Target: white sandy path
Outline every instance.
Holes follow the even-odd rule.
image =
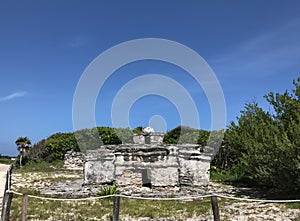
[[[0,198],[2,198],[4,194],[4,191],[6,179],[7,170],[8,170],[10,165],[0,164]]]

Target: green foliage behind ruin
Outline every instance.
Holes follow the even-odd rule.
[[[231,122],[225,134],[222,147],[219,152],[218,167],[226,165],[232,174],[236,176],[238,180],[252,185],[266,187],[275,191],[288,193],[295,192],[299,192],[300,188],[300,77],[294,84],[294,89],[290,92],[286,91],[281,94],[272,92],[265,96],[266,100],[270,105],[270,111],[263,110],[256,102],[246,104],[245,109],[241,111],[241,115],[237,118],[237,122]]]
[[[52,162],[58,160],[63,160],[66,152],[70,150],[79,151],[83,151],[89,149],[95,149],[102,145],[111,145],[115,144],[128,143],[132,142],[132,136],[133,132],[129,129],[119,128],[116,129],[108,127],[96,127],[98,128],[80,130],[73,133],[57,133],[52,135],[46,139],[40,141],[32,146],[28,154],[29,161],[43,161]],[[82,141],[84,142],[80,142],[80,148],[78,144],[78,140]],[[95,139],[95,130],[97,134]]]
[[[207,145],[208,140],[210,135],[210,132],[205,130],[199,130],[189,127],[183,126],[179,126],[167,132],[165,136],[164,137],[164,143],[171,144],[189,143],[192,144],[199,144],[203,146]]]

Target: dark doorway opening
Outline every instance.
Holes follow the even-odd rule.
[[[151,173],[150,169],[142,169],[142,186],[145,187],[151,188],[152,187],[151,180]]]
[[[150,144],[151,143],[150,136],[148,135],[146,136],[145,137],[145,144]]]

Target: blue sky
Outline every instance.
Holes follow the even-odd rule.
[[[270,91],[279,92],[292,88],[292,81],[300,75],[300,1],[292,1],[85,1],[15,1],[0,1],[0,74],[1,78],[0,97],[0,153],[13,155],[18,153],[13,141],[20,136],[28,136],[34,143],[55,133],[73,131],[72,118],[72,103],[76,86],[83,72],[92,60],[104,51],[122,42],[142,38],[162,38],[178,42],[187,46],[199,53],[208,63],[214,71],[223,89],[227,108],[227,123],[235,119],[246,102],[257,101],[265,108],[269,108],[262,97]],[[113,99],[122,86],[134,78],[147,74],[160,74],[173,78],[182,84],[196,101],[202,129],[210,129],[210,108],[204,92],[188,74],[173,65],[157,61],[141,61],[124,66],[115,72],[107,81],[98,95],[95,118],[98,125],[111,126],[111,107]],[[134,103],[130,112],[130,125],[134,127],[140,125],[147,126],[153,116],[159,115],[158,120],[164,119],[167,129],[172,129],[181,122],[175,106],[166,99],[158,96],[148,95]]]

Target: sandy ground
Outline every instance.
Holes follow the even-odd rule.
[[[0,164],[0,198],[3,197],[4,193],[5,184],[6,180],[6,176],[7,170],[8,170],[10,165]]]

